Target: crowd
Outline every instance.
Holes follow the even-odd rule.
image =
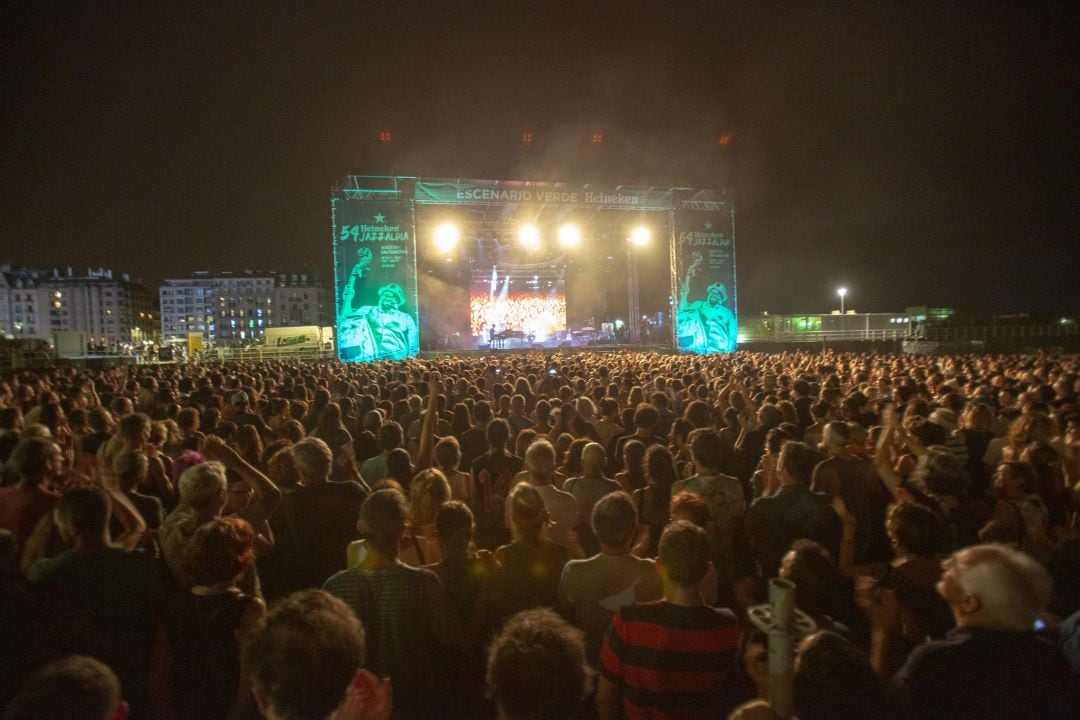
[[[776,576],[794,582],[796,605],[816,626],[797,642],[790,682],[794,718],[1076,718],[1080,714],[1080,359],[1073,355],[926,357],[828,352],[705,356],[581,352],[354,364],[277,362],[16,371],[0,381],[0,693],[7,718],[267,718],[280,720],[478,718],[512,720],[778,717],[766,637],[747,619]]]
[[[484,295],[474,295],[470,300],[470,326],[472,334],[486,338],[490,329],[495,328],[497,332],[508,330],[520,330],[542,338],[566,332],[566,301],[563,295],[513,293],[506,297]]]

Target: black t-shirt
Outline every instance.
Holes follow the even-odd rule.
[[[492,619],[501,621],[521,611],[538,607],[554,607],[558,601],[557,591],[562,572],[570,557],[565,547],[542,540],[540,546],[518,542],[501,547],[502,563],[495,582],[495,600]]]
[[[96,454],[102,445],[103,445],[110,439],[111,435],[107,432],[98,432],[87,435],[83,438],[81,451],[90,454]]]
[[[775,495],[757,498],[749,508],[746,518],[746,530],[764,579],[776,577],[783,557],[789,550],[793,541],[804,538],[816,541],[836,556],[839,550],[842,528],[838,517],[832,509],[828,499],[824,494],[814,493],[803,484],[783,486]]]
[[[898,718],[938,719],[977,718],[984,720],[1056,720],[1075,719],[1080,705],[1080,685],[1060,651],[1031,632],[1013,632],[960,626],[948,634],[947,639],[924,644],[915,649],[893,680],[893,696]]]
[[[523,468],[523,460],[504,451],[498,452],[490,451],[479,456],[470,466],[476,489],[475,507],[477,530],[477,544],[482,548],[493,549],[509,539],[509,532],[504,525],[505,500],[513,488],[513,477]]]
[[[64,654],[84,654],[100,659],[116,671],[124,689],[125,697],[135,708],[146,707],[146,673],[155,632],[164,607],[165,596],[159,566],[151,555],[140,551],[127,551],[115,548],[101,548],[83,553],[69,551],[46,563],[33,590],[38,607],[56,650]]]
[[[133,491],[124,493],[127,498],[142,517],[148,529],[157,530],[161,525],[164,519],[164,512],[162,504],[159,498]],[[110,521],[110,530],[112,538],[116,539],[123,531],[122,527],[113,515]]]
[[[358,538],[357,519],[366,493],[360,484],[352,481],[337,482],[330,481],[296,489],[284,495],[272,519],[272,526],[277,536],[277,547],[274,553],[273,588],[268,587],[267,592],[279,596],[303,589],[320,587],[329,577],[345,568],[347,545]]]
[[[624,450],[626,444],[632,440],[637,440],[643,443],[646,449],[654,445],[665,445],[663,438],[653,435],[642,437],[634,431],[613,437],[609,442],[609,461],[607,469],[609,475],[613,475],[620,471],[625,469]]]
[[[463,468],[470,468],[473,461],[488,450],[488,444],[486,438],[486,433],[484,429],[474,427],[465,431],[459,439],[461,450],[461,460],[459,466]]]
[[[361,463],[379,454],[380,450],[375,436],[370,430],[362,430],[354,440],[355,458],[357,463]]]
[[[246,425],[254,425],[264,439],[265,438],[273,435],[273,432],[265,422],[261,416],[245,411],[240,411],[227,418],[235,423],[238,427]]]
[[[794,403],[799,423],[800,429],[804,430],[814,424],[811,412],[811,408],[814,403],[813,397],[805,396],[800,396],[794,399]]]
[[[235,633],[252,598],[239,592],[229,592],[200,596],[189,592],[178,596],[170,603],[163,621],[171,656],[172,681],[171,686],[173,708],[178,717],[213,720],[226,718],[236,699],[241,675],[239,657],[240,652]]]

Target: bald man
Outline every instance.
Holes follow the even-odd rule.
[[[606,464],[606,452],[603,446],[598,443],[589,443],[582,451],[582,475],[568,480],[563,486],[563,490],[573,495],[576,500],[579,514],[578,531],[582,546],[588,558],[601,550],[591,526],[591,519],[594,506],[602,498],[610,493],[620,491],[621,487],[618,483],[604,476],[603,471]]]

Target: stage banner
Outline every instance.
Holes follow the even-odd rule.
[[[694,202],[689,210],[684,203],[674,212],[676,277],[678,281],[677,293],[676,346],[679,351],[703,354],[736,351],[737,325],[733,210],[726,202]]]
[[[355,362],[402,359],[417,355],[419,348],[417,278],[414,211],[412,201],[354,200],[335,196],[331,201],[333,218],[338,355],[342,361]]]
[[[501,204],[524,203],[559,204],[650,210],[672,210],[672,193],[667,190],[655,190],[650,188],[552,184],[548,185],[504,183],[496,184],[473,183],[417,182],[415,186],[416,201],[425,204],[473,204],[478,203]]]

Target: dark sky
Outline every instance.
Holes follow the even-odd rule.
[[[0,260],[33,265],[107,266],[153,283],[197,269],[309,267],[331,275],[329,190],[349,172],[724,187],[735,197],[741,312],[822,311],[834,306],[837,285],[849,287],[849,308],[887,312],[915,304],[958,306],[977,312],[1076,312],[1080,307],[1079,87],[1080,19],[1076,3],[915,3],[461,2],[289,2],[133,3],[7,2],[0,12],[2,191],[0,195]],[[394,143],[380,147],[377,133],[393,131]],[[599,150],[588,142],[594,130],[606,135]],[[527,149],[517,140],[524,129],[536,139]],[[715,139],[726,132],[732,141],[721,149]]]

